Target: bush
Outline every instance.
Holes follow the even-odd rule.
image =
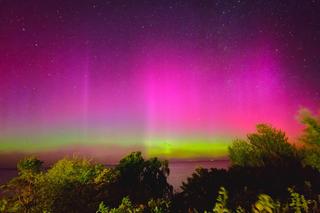
[[[213,209],[213,213],[227,213],[231,212],[227,207],[228,194],[227,190],[223,187],[220,187],[219,194],[217,198],[216,203]]]
[[[224,187],[220,187],[219,195],[216,201],[215,206],[212,211],[214,213],[229,213],[233,212],[240,213],[248,212],[257,213],[286,213],[293,212],[297,213],[318,212],[318,209],[314,207],[317,206],[318,202],[314,200],[308,200],[302,195],[296,192],[292,188],[288,188],[290,199],[282,203],[278,201],[274,201],[272,197],[267,194],[259,194],[256,202],[252,204],[252,208],[246,210],[239,205],[235,210],[227,208],[228,197],[228,193]],[[193,212],[199,212],[195,208]],[[205,213],[209,213],[207,210]]]
[[[102,202],[100,203],[98,211],[95,213],[142,213],[144,209],[144,207],[142,206],[134,206],[128,197],[124,197],[122,200],[122,201],[118,208],[114,208],[110,209]]]
[[[269,195],[265,194],[261,194],[258,196],[258,200],[254,205],[252,209],[252,212],[255,213],[270,213],[277,212],[277,209],[278,211],[280,207],[280,203],[278,202],[274,202],[272,198]]]
[[[155,200],[153,199],[149,200],[147,205],[134,205],[129,198],[130,197],[124,197],[122,200],[121,204],[116,208],[111,209],[108,207],[102,202],[100,204],[98,209],[96,213],[138,213],[142,212],[157,213],[166,213],[170,211],[170,203],[168,200],[160,199]]]

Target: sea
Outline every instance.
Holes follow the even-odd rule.
[[[205,168],[222,168],[227,169],[229,165],[229,161],[227,160],[201,160],[193,161],[195,160],[192,160],[188,161],[179,161],[169,162],[170,174],[168,178],[168,182],[172,185],[173,185],[175,191],[180,191],[180,187],[182,184],[182,182],[186,182],[188,177],[190,177],[195,170],[195,169],[200,167]],[[0,168],[0,184],[4,184],[5,183],[18,174],[17,170],[14,168]]]

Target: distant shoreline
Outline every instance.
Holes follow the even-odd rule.
[[[227,159],[192,159],[188,160],[184,159],[172,159],[174,160],[169,160],[169,167],[171,163],[172,164],[177,164],[194,163],[206,163],[223,162],[228,162],[231,160]],[[15,167],[0,167],[0,170],[17,170],[17,168]],[[117,164],[102,164],[107,167],[112,167],[117,166]],[[48,169],[51,167],[49,166],[45,167],[44,168],[44,169]]]

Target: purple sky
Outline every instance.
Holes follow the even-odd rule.
[[[293,138],[299,134],[301,127],[294,117],[301,106],[314,110],[319,109],[320,103],[320,9],[318,1],[217,1],[131,1],[73,0],[69,1],[11,0],[0,0],[0,151],[5,152],[18,152],[46,150],[59,150],[69,146],[79,144],[87,146],[105,145],[134,146],[145,147],[163,140],[178,145],[191,138],[196,147],[198,142],[224,138],[241,137],[254,129],[255,124],[265,122],[283,129]]]

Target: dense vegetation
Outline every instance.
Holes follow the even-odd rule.
[[[207,169],[199,168],[182,184],[180,192],[174,193],[172,187],[167,181],[169,173],[168,162],[156,158],[144,159],[140,152],[134,152],[122,159],[116,167],[107,169],[104,165],[85,159],[76,157],[61,159],[46,171],[42,166],[42,162],[34,157],[29,157],[20,161],[17,166],[19,175],[0,187],[0,212],[82,212],[117,213],[150,212],[154,213],[169,212],[292,212],[320,212],[320,118],[313,115],[308,110],[302,110],[298,116],[305,128],[300,139],[303,145],[298,147],[289,143],[286,134],[282,131],[265,124],[259,124],[255,133],[248,134],[246,140],[235,140],[229,148],[229,156],[231,163],[230,169]]]
[[[1,210],[4,212],[95,212],[101,202],[110,207],[117,206],[125,196],[129,196],[133,203],[145,204],[149,202],[161,203],[163,199],[170,199],[172,195],[172,187],[167,182],[167,177],[169,173],[168,165],[168,161],[161,161],[156,158],[144,160],[140,152],[135,152],[122,159],[117,167],[113,168],[105,168],[104,165],[95,163],[88,160],[75,157],[68,159],[67,158],[60,160],[45,172],[41,167],[43,163],[34,157],[27,158],[19,162],[17,167],[19,172],[18,177],[14,178],[6,184],[2,186],[2,193]],[[126,199],[122,200],[127,204]]]

